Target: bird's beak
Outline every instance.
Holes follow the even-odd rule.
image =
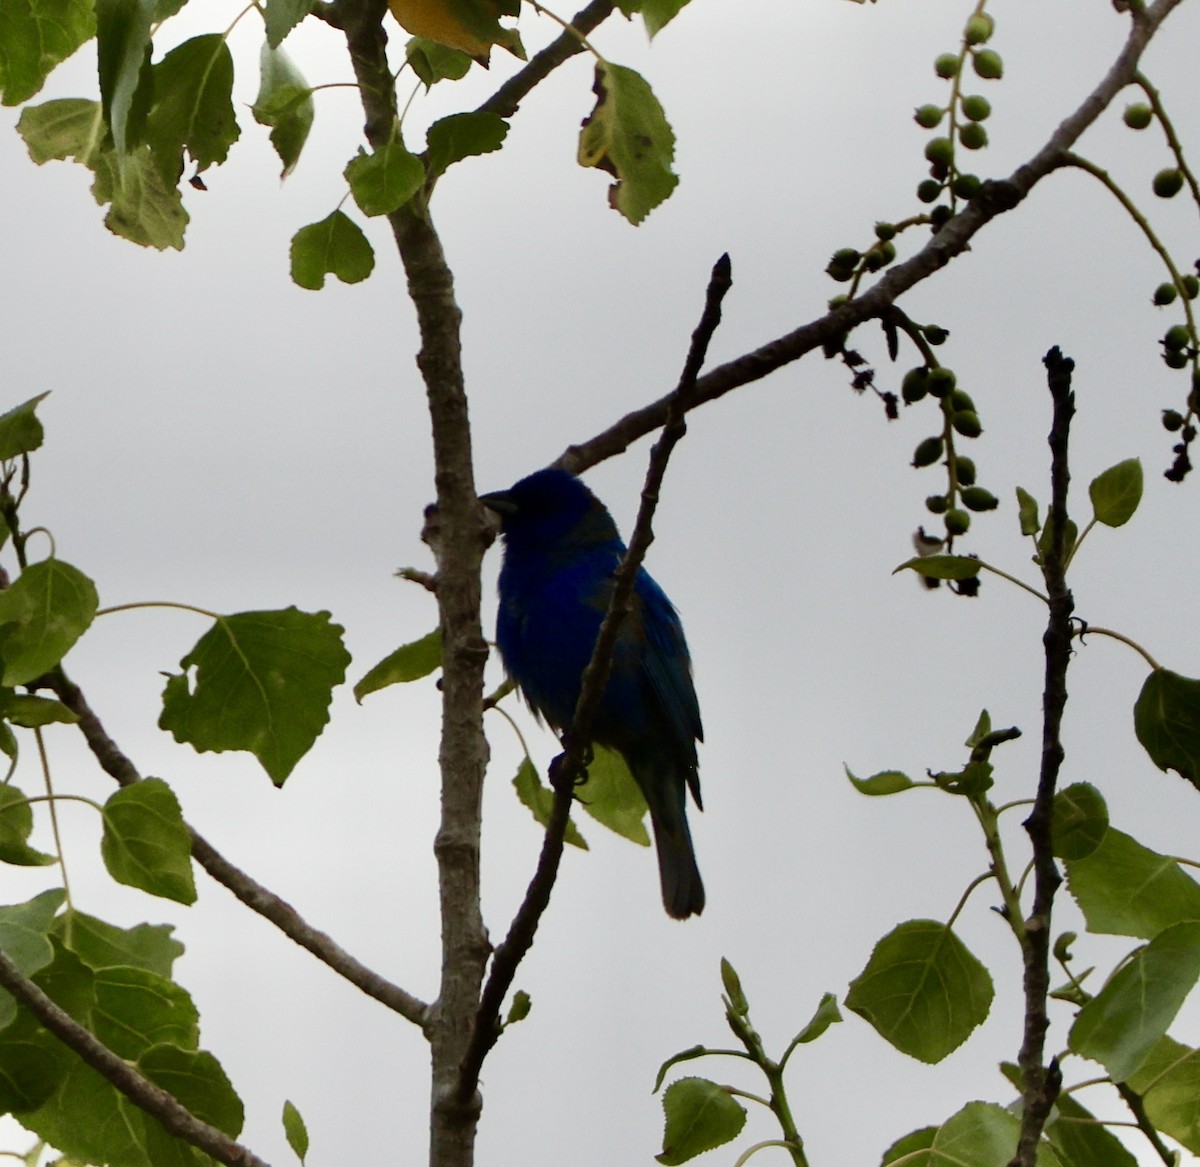
[[[498,491],[479,496],[479,500],[483,505],[503,518],[516,514],[518,509],[507,491]]]

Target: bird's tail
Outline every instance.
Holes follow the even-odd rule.
[[[696,861],[682,797],[677,808],[651,807],[651,819],[654,831],[664,907],[669,915],[676,919],[684,919],[701,913],[705,905],[705,892]]]

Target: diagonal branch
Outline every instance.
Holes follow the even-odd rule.
[[[890,267],[877,284],[832,312],[715,368],[698,379],[689,409],[710,402],[740,387],[762,379],[870,319],[882,316],[894,301],[967,250],[974,236],[995,218],[1015,208],[1039,182],[1068,163],[1071,148],[1124,87],[1136,81],[1141,54],[1161,25],[1182,0],[1158,0],[1134,17],[1126,42],[1107,74],[1080,106],[1058,126],[1042,148],[1007,178],[984,183],[978,196],[942,227],[915,255]],[[568,447],[555,463],[577,473],[619,453],[663,424],[671,395],[632,412],[584,442]]]
[[[190,1112],[169,1092],[148,1080],[131,1064],[99,1041],[91,1031],[78,1023],[17,968],[7,955],[0,950],[0,985],[32,1013],[41,1024],[136,1105],[154,1118],[171,1134],[200,1149],[228,1167],[267,1167],[266,1163],[247,1148]]]
[[[424,1025],[428,1012],[427,1004],[364,965],[343,949],[325,933],[309,925],[291,905],[259,883],[224,857],[201,835],[189,826],[193,856],[216,881],[222,884],[247,906],[274,924],[286,935],[362,991],[417,1025]],[[107,732],[79,687],[59,668],[39,682],[52,690],[79,718],[79,727],[102,768],[122,786],[128,786],[142,780],[138,769]]]
[[[591,725],[607,684],[620,624],[627,612],[639,567],[653,539],[652,521],[665,471],[673,448],[686,432],[685,413],[710,341],[721,319],[721,303],[731,284],[729,255],[723,255],[713,267],[701,320],[694,332],[680,381],[671,397],[664,430],[652,449],[637,520],[625,554],[614,576],[614,589],[589,662],[581,681],[581,690],[569,731],[563,735],[565,751],[551,766],[554,800],[537,867],[504,942],[496,949],[477,1012],[467,1052],[461,1066],[458,1087],[459,1098],[465,1099],[474,1094],[484,1059],[498,1039],[501,1030],[500,1011],[519,966],[532,945],[540,919],[546,909],[557,877],[575,784],[585,773]]]

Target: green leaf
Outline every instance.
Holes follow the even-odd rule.
[[[408,683],[428,676],[442,665],[442,635],[439,627],[418,640],[402,646],[394,651],[372,668],[353,688],[354,696],[360,703],[366,695],[397,683]]]
[[[614,751],[595,746],[593,759],[588,766],[586,780],[577,788],[576,797],[587,813],[603,826],[639,845],[649,846],[651,841],[644,822],[647,811],[645,799],[633,778],[623,757]]]
[[[93,195],[99,205],[112,204],[103,222],[113,234],[142,246],[163,250],[170,248],[181,250],[184,244],[184,234],[189,217],[182,204],[182,196],[174,183],[177,178],[165,177],[150,146],[142,145],[124,157],[106,149],[95,154],[90,162],[96,176],[92,188]]]
[[[172,185],[178,181],[183,167],[183,150],[187,151],[199,171],[226,160],[230,146],[240,135],[231,99],[234,71],[232,56],[224,37],[219,34],[205,34],[187,40],[169,52],[153,69],[153,89],[155,100],[147,121],[147,137],[165,182]]]
[[[244,1111],[241,1101],[216,1058],[204,1050],[179,1049],[168,1044],[159,1044],[144,1052],[138,1060],[138,1068],[149,1080],[167,1090],[195,1115],[234,1139],[240,1134],[244,1120]]]
[[[314,6],[314,0],[266,0],[264,13],[267,41],[271,49],[277,49],[289,33],[304,19],[309,15]]]
[[[926,578],[950,580],[959,580],[973,578],[978,575],[981,568],[979,560],[972,557],[947,555],[930,555],[914,557],[894,569],[892,574],[909,569]]]
[[[80,98],[52,100],[23,110],[17,126],[33,162],[40,165],[48,161],[73,159],[90,168],[94,168],[96,159],[102,148],[105,130],[101,105],[97,102]],[[38,432],[38,446],[42,438]]]
[[[939,1128],[931,1126],[913,1131],[900,1138],[885,1151],[881,1161],[881,1167],[903,1159],[904,1167],[929,1167],[933,1158],[927,1154],[923,1155],[919,1153],[931,1148]]]
[[[13,1022],[0,1031],[0,1114],[27,1111],[41,1106],[53,1095],[64,1075],[64,1060],[69,1056],[64,1045],[56,1049],[31,1014],[23,1010]],[[32,1167],[41,1159],[39,1154]]]
[[[116,966],[94,971],[93,986],[92,1026],[97,1037],[122,1057],[130,1060],[138,1058],[152,1047],[164,1042],[183,1048],[194,1049],[199,1039],[198,1012],[188,993],[176,983],[141,969]]]
[[[648,35],[651,39],[677,15],[690,0],[641,0],[640,9]]]
[[[283,50],[272,48],[269,42],[265,42],[260,53],[260,88],[252,109],[253,116],[261,124],[271,127],[270,140],[283,165],[281,178],[287,178],[295,168],[313,123],[315,110],[312,93],[303,76]]]
[[[289,1146],[303,1164],[309,1148],[309,1139],[306,1125],[299,1111],[292,1102],[285,1100],[282,1113],[282,1121],[285,1133]]]
[[[48,965],[54,957],[53,946],[47,934],[55,915],[65,899],[65,891],[55,887],[22,904],[0,907],[0,948],[24,975],[30,976]],[[16,1002],[6,990],[0,990],[0,1029],[11,1023],[17,1013]]]
[[[472,59],[468,54],[422,37],[413,37],[407,42],[405,51],[407,61],[421,82],[428,88],[440,80],[458,80],[465,76],[471,67]]]
[[[44,430],[35,413],[36,407],[50,394],[46,391],[11,409],[0,416],[0,461],[7,461],[40,448],[44,438]]]
[[[0,658],[3,662],[2,682],[6,685],[24,684],[43,674],[58,664],[91,623],[98,605],[96,589],[91,580],[76,568],[59,559],[51,558],[28,566],[10,587],[0,592]]]
[[[1114,528],[1124,525],[1136,511],[1143,493],[1143,471],[1139,459],[1128,459],[1113,466],[1098,476],[1090,483],[1089,494],[1097,521]]]
[[[1137,738],[1159,770],[1173,769],[1194,785],[1200,787],[1200,681],[1184,677],[1160,667],[1151,672],[1143,686],[1134,707],[1134,725]]]
[[[844,767],[847,777],[855,788],[861,793],[868,796],[885,796],[911,789],[917,784],[906,775],[898,771],[882,771],[864,779],[857,778],[848,767]]]
[[[1053,855],[1063,859],[1082,859],[1093,853],[1103,840],[1108,829],[1108,813],[1103,797],[1095,787],[1087,783],[1076,783],[1057,792],[1052,805],[1051,827]]]
[[[993,995],[991,976],[947,926],[932,920],[911,920],[900,925],[878,942],[863,972],[852,982],[844,1004],[869,1022],[895,1048],[923,1062],[937,1063],[959,1046],[988,1015]]]
[[[373,250],[360,228],[341,211],[335,211],[325,219],[302,228],[293,237],[291,248],[291,278],[299,287],[317,291],[324,286],[326,274],[332,274],[345,283],[356,283],[368,278],[374,266]]]
[[[0,6],[0,99],[5,106],[19,105],[35,95],[42,87],[49,73],[94,35],[96,27],[93,5],[89,0],[3,0]]]
[[[50,932],[89,968],[97,970],[115,966],[128,966],[154,973],[165,979],[171,979],[174,961],[184,953],[184,946],[172,936],[174,926],[142,924],[129,929],[123,929],[78,911],[68,911],[54,921]]]
[[[344,174],[356,203],[366,216],[387,215],[397,210],[412,198],[425,182],[425,171],[419,159],[408,151],[401,141],[395,140],[384,145],[372,154],[361,152],[347,164]]]
[[[332,623],[328,612],[308,614],[291,607],[283,610],[250,612],[221,617],[180,662],[184,670],[195,668],[194,690],[186,673],[168,678],[159,726],[200,751],[246,750],[254,754],[277,786],[282,784],[325,727],[333,687],[343,681],[350,658],[342,643],[342,627]]]
[[[1128,1085],[1141,1095],[1145,1113],[1154,1127],[1179,1142],[1194,1154],[1200,1154],[1200,1107],[1196,1104],[1200,1096],[1200,1052],[1165,1036],[1156,1045],[1135,1073],[1128,1078]],[[1125,1167],[1124,1163],[1114,1163],[1114,1167]]]
[[[1049,513],[1045,524],[1037,541],[1038,551],[1043,562],[1049,557],[1053,543],[1055,526],[1053,519],[1053,513]],[[1064,556],[1070,555],[1078,540],[1078,525],[1068,518],[1064,529],[1063,552]]]
[[[1016,493],[1021,536],[1035,536],[1040,528],[1039,507],[1036,499],[1021,487],[1016,487]]]
[[[794,1044],[806,1044],[819,1038],[831,1025],[843,1021],[842,1015],[838,1007],[836,995],[830,993],[824,993],[815,1013],[808,1023],[794,1039]]]
[[[527,755],[523,760],[513,781],[514,788],[521,803],[529,809],[537,821],[544,827],[549,824],[553,802],[553,790],[541,784],[538,772]],[[588,850],[588,845],[573,823],[569,819],[565,834],[565,842],[584,850]]]
[[[1045,1128],[1046,1139],[1062,1161],[1075,1167],[1137,1167],[1137,1160],[1123,1144],[1084,1107],[1077,1100],[1074,1094],[1060,1093],[1055,1103],[1054,1117]]]
[[[970,1102],[939,1127],[930,1147],[927,1163],[932,1167],[1006,1167],[1015,1155],[1022,1121],[1008,1110],[998,1105],[981,1102]],[[1039,1146],[1037,1158],[1038,1167],[1061,1167],[1057,1156],[1044,1141]]]
[[[1170,926],[1159,933],[1120,968],[1096,996],[1081,1008],[1070,1031],[1068,1042],[1070,1050],[1103,1064],[1115,1081],[1123,1081],[1135,1072],[1165,1033],[1191,989],[1200,977],[1200,922],[1191,921]]]
[[[57,863],[56,857],[38,851],[29,846],[28,839],[33,827],[32,808],[23,792],[11,784],[0,785],[0,861],[18,866],[43,866]]]
[[[80,716],[55,699],[45,698],[30,694],[19,694],[10,689],[2,689],[0,693],[0,716],[12,724],[26,728],[35,728],[57,723],[66,724],[77,724]]]
[[[157,778],[148,778],[115,792],[104,805],[101,851],[106,868],[116,881],[187,905],[196,901],[196,893],[191,862],[191,838],[183,819],[178,801],[166,782]]]
[[[1069,890],[1082,911],[1089,930],[1095,933],[1125,935],[1148,939],[1174,924],[1200,919],[1200,884],[1190,877],[1175,860],[1147,848],[1123,832],[1110,826],[1096,850],[1084,858],[1065,860]]]
[[[666,1119],[662,1152],[654,1157],[667,1167],[683,1163],[699,1154],[725,1144],[737,1137],[745,1124],[746,1111],[724,1088],[708,1080],[693,1077],[676,1080],[666,1091],[662,1100]]]
[[[709,1055],[712,1051],[700,1044],[678,1053],[667,1059],[660,1068],[652,1092],[656,1094],[661,1087],[667,1073],[675,1065]]]
[[[99,85],[105,120],[110,129],[116,151],[120,155],[126,153],[132,140],[130,122],[135,94],[151,52],[151,30],[155,15],[155,0],[95,0],[96,30]]]
[[[581,166],[600,168],[616,179],[609,192],[610,205],[636,226],[672,193],[679,180],[670,168],[674,157],[675,136],[647,82],[634,70],[602,61],[597,63],[593,91],[598,98],[592,113],[584,120],[579,140],[578,159]]]
[[[500,149],[509,129],[508,123],[498,115],[483,110],[449,115],[433,123],[427,133],[427,166],[431,178],[443,174],[451,165],[468,157],[489,153]]]

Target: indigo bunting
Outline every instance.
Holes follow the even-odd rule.
[[[545,469],[524,478],[507,491],[484,495],[481,501],[499,516],[505,555],[500,573],[497,643],[504,666],[535,714],[561,733],[570,727],[587,666],[613,590],[613,575],[626,550],[609,511],[579,479],[560,469]],[[647,571],[638,569],[630,609],[620,626],[610,677],[592,725],[591,740],[622,755],[647,802],[655,837],[664,906],[671,917],[682,919],[703,911],[705,897],[686,818],[686,794],[689,789],[701,809],[696,747],[702,728],[684,633],[675,609]]]

